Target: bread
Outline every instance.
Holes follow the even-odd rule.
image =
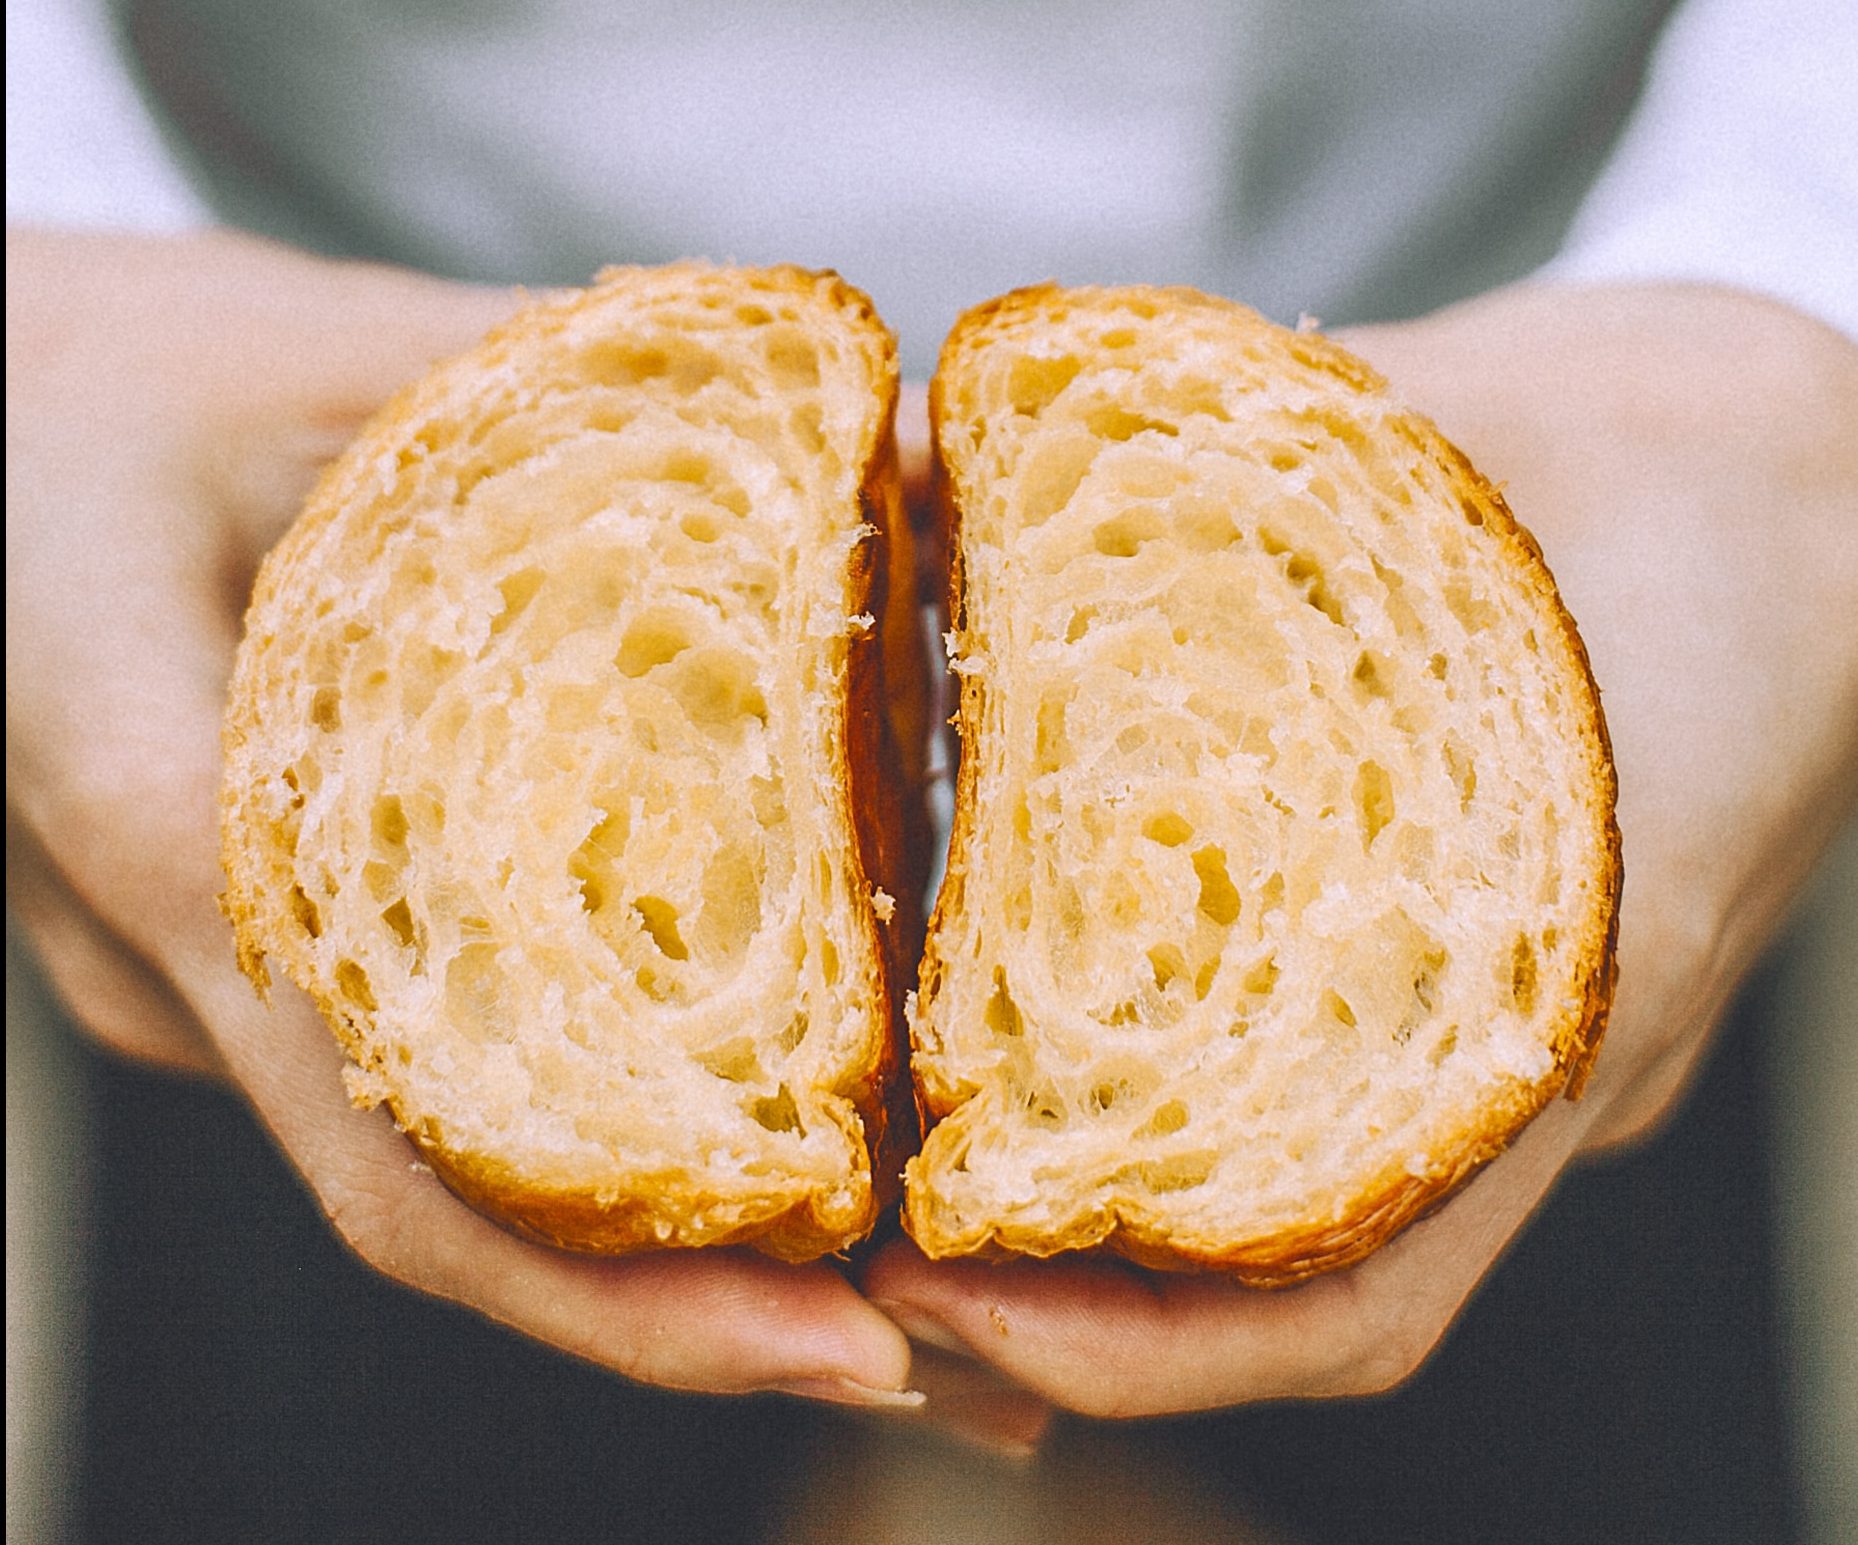
[[[1608,1003],[1620,868],[1610,749],[1584,650],[1536,546],[1495,491],[1427,421],[1399,408],[1373,369],[1321,337],[1278,329],[1243,308],[1184,289],[1040,289],[1013,293],[965,315],[946,343],[930,395],[938,490],[952,548],[950,659],[959,676],[961,755],[950,855],[911,1012],[915,1080],[933,1130],[907,1171],[905,1225],[929,1256],[1032,1254],[1106,1247],[1153,1267],[1221,1268],[1254,1285],[1283,1285],[1359,1259],[1465,1181],[1559,1091],[1576,1092],[1598,1046]]]
[[[539,303],[397,398],[330,471],[258,579],[226,718],[223,854],[241,962],[262,988],[271,961],[312,995],[350,1054],[355,1098],[385,1104],[436,1172],[473,1205],[552,1243],[599,1252],[743,1242],[796,1261],[841,1249],[870,1230],[915,1121],[899,1079],[901,977],[918,945],[913,820],[923,700],[894,442],[895,343],[864,297],[830,274],[685,266],[608,271],[592,289]]]

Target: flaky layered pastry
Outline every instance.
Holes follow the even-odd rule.
[[[951,852],[910,1019],[919,1096],[935,1126],[907,1173],[906,1226],[931,1256],[1111,1249],[1157,1267],[1221,1267],[1256,1285],[1281,1285],[1360,1258],[1469,1177],[1559,1091],[1577,1092],[1605,1022],[1620,875],[1611,756],[1585,653],[1536,546],[1494,490],[1430,424],[1392,402],[1376,372],[1334,345],[1189,290],[1043,288],[1010,295],[966,315],[946,344],[931,396],[939,487],[952,549],[950,660],[960,679],[961,760]]]
[[[261,574],[231,692],[223,818],[227,902],[245,968],[262,987],[272,960],[313,996],[350,1052],[355,1097],[383,1103],[447,1182],[483,1209],[554,1243],[602,1251],[745,1241],[792,1260],[839,1249],[869,1231],[881,1200],[872,1163],[889,1127],[884,1090],[898,1057],[897,975],[916,947],[907,815],[923,713],[894,446],[895,344],[864,298],[829,274],[688,266],[610,271],[590,290],[536,305],[395,400],[328,474]],[[885,640],[900,646],[886,683]]]

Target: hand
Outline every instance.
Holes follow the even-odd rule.
[[[1644,1134],[1676,1100],[1722,1009],[1850,806],[1858,765],[1858,352],[1816,324],[1748,296],[1699,288],[1580,290],[1539,287],[1503,292],[1414,324],[1363,329],[1344,338],[1495,479],[1542,547],[1589,647],[1616,750],[1625,871],[1617,996],[1605,1043],[1583,1100],[1554,1102],[1464,1193],[1361,1264],[1286,1292],[1252,1292],[1215,1277],[1154,1275],[1112,1260],[929,1263],[905,1241],[885,1249],[867,1271],[865,1290],[922,1341],[963,1351],[1056,1403],[1083,1412],[1127,1417],[1264,1399],[1377,1393],[1401,1381],[1427,1357],[1484,1274],[1575,1157]]]
[[[749,1252],[711,1251],[606,1261],[520,1242],[457,1202],[421,1165],[383,1112],[357,1113],[343,1096],[338,1045],[307,1001],[280,983],[268,1012],[234,966],[230,930],[217,908],[219,724],[240,621],[259,559],[292,519],[314,475],[393,389],[472,341],[514,307],[515,297],[373,267],[325,262],[232,234],[151,241],[24,232],[7,238],[7,885],[16,913],[73,1013],[104,1041],[132,1057],[231,1079],[247,1096],[344,1238],[364,1260],[400,1281],[460,1302],[566,1351],[652,1383],[723,1392],[775,1387],[857,1404],[908,1404],[909,1348],[902,1334],[828,1265],[792,1269]]]

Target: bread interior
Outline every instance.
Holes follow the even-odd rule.
[[[1595,902],[1606,859],[1584,680],[1546,580],[1480,482],[1392,405],[1356,361],[1219,303],[1148,292],[1052,293],[1006,305],[950,343],[937,384],[936,429],[957,512],[962,594],[949,648],[963,688],[964,775],[953,854],[912,1023],[919,1083],[939,1123],[909,1174],[911,1230],[935,1254],[999,1245],[1036,1254],[1088,1244],[1117,1232],[1191,1255],[1242,1258],[1247,1244],[1322,1229],[1465,1157],[1465,1138],[1557,1073],[1593,963]]]
[[[895,374],[888,334],[821,281],[690,268],[626,274],[590,299],[519,321],[480,358],[414,394],[395,434],[321,496],[335,511],[287,560],[301,603],[287,655],[273,648],[260,694],[286,705],[264,729],[276,775],[253,794],[270,825],[272,901],[295,919],[280,946],[330,993],[355,1050],[363,1096],[391,1099],[404,1124],[446,1152],[485,1158],[531,1188],[601,1196],[675,1194],[687,1215],[659,1230],[692,1241],[779,1213],[807,1194],[824,1226],[847,1225],[870,1207],[869,1159],[852,1095],[868,1089],[887,1031],[870,896],[853,833],[844,736],[848,645],[873,623],[860,614],[861,480],[888,429]]]

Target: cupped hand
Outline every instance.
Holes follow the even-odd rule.
[[[72,1013],[113,1048],[148,1061],[228,1078],[250,1100],[343,1237],[365,1261],[404,1283],[460,1302],[566,1351],[652,1383],[720,1392],[775,1387],[852,1404],[910,1404],[906,1338],[829,1266],[787,1267],[747,1252],[711,1251],[609,1261],[575,1256],[518,1240],[458,1203],[415,1158],[383,1112],[358,1113],[344,1099],[337,1044],[304,998],[280,984],[267,1011],[235,968],[229,928],[217,909],[219,724],[241,617],[259,560],[291,520],[317,471],[394,390],[510,313],[519,298],[372,266],[327,262],[229,233],[160,240],[9,232],[7,303],[7,865],[10,902]]]
[[[1642,1135],[1675,1103],[1724,1006],[1848,811],[1858,776],[1858,426],[1858,348],[1780,307],[1732,292],[1686,287],[1591,290],[1538,286],[1495,294],[1416,323],[1359,330],[1341,339],[1388,375],[1398,396],[1432,416],[1493,480],[1540,542],[1590,650],[1616,752],[1625,870],[1617,993],[1606,1041],[1583,1099],[1556,1102],[1460,1195],[1361,1264],[1282,1292],[1251,1291],[1214,1276],[1156,1275],[1116,1261],[928,1262],[905,1240],[886,1248],[864,1276],[865,1290],[922,1342],[962,1352],[1062,1407],[1119,1417],[1201,1409],[1260,1399],[1366,1394],[1390,1388],[1420,1366],[1509,1241],[1577,1156]]]

